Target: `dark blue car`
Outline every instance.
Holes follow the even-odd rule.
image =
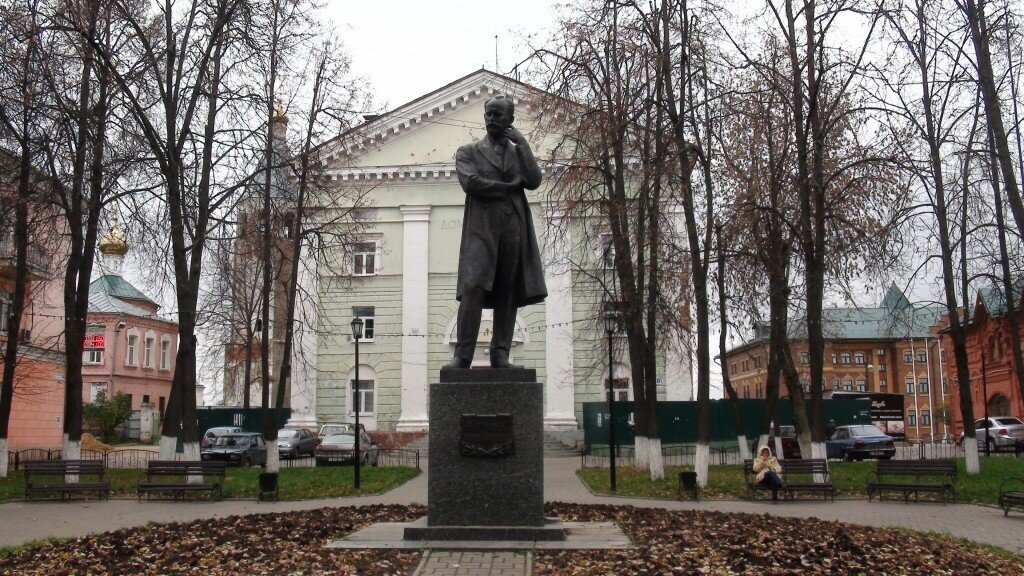
[[[846,425],[837,427],[826,443],[828,459],[842,459],[847,461],[869,459],[892,459],[895,454],[894,438],[880,432],[874,425]]]

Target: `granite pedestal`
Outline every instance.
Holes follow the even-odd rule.
[[[447,369],[441,371],[441,382],[431,384],[429,412],[430,428],[428,471],[428,516],[404,529],[407,540],[520,540],[551,541],[564,540],[565,534],[561,522],[544,518],[543,459],[543,391],[533,369]]]

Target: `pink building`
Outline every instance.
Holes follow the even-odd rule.
[[[99,247],[102,257],[100,268],[103,275],[91,282],[88,314],[87,347],[83,360],[83,401],[92,402],[101,391],[108,397],[118,393],[130,394],[133,410],[139,410],[144,403],[153,406],[162,414],[169,396],[174,371],[177,339],[177,324],[171,320],[160,316],[158,305],[121,276],[122,259],[128,250],[128,245],[115,222],[110,232],[100,240]]]

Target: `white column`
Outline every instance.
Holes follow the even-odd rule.
[[[297,283],[298,291],[296,295],[292,357],[291,362],[290,406],[292,411],[287,426],[308,428],[317,433],[317,389],[318,381],[317,368],[318,289],[319,281],[315,246],[303,246],[300,253]]]
[[[571,276],[566,251],[572,243],[566,238],[551,238],[552,230],[568,235],[568,230],[562,230],[560,219],[552,217],[545,239],[545,278],[548,294],[545,302],[546,322],[546,354],[545,358],[546,374],[545,382],[546,410],[544,421],[545,430],[577,430],[578,426],[575,416],[575,384],[573,362],[573,306]]]
[[[401,356],[402,367],[401,413],[396,429],[400,431],[426,430],[429,424],[427,415],[428,353],[428,329],[429,291],[428,287],[429,257],[428,240],[431,205],[402,205],[400,209],[403,215],[402,346]]]

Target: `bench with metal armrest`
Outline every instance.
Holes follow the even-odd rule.
[[[143,494],[162,493],[170,493],[175,500],[184,498],[188,492],[209,492],[212,499],[220,499],[226,474],[225,461],[155,461],[148,462],[145,478],[140,480],[137,486],[138,497],[141,502]]]

